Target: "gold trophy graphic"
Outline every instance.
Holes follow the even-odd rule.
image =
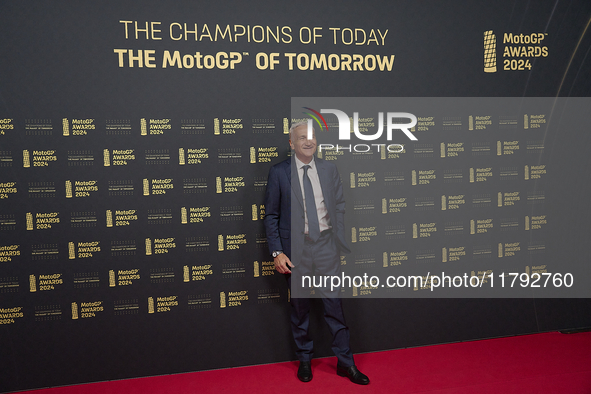
[[[30,287],[30,292],[37,292],[36,279],[35,275],[30,275],[29,279]]]
[[[259,265],[258,261],[255,261],[254,264],[254,277],[258,277],[260,276]]]
[[[489,73],[494,73],[497,71],[496,62],[496,37],[491,30],[484,32],[484,72]]]
[[[106,213],[106,226],[109,227],[113,227],[113,221],[112,212],[111,210],[107,210]]]
[[[145,196],[149,196],[150,194],[149,186],[149,182],[148,179],[143,179],[143,195]]]
[[[23,150],[23,167],[26,168],[30,168],[30,154],[28,150]]]
[[[63,126],[63,136],[68,136],[70,135],[69,128],[69,122],[67,118],[63,118],[63,122],[62,120]]]
[[[222,184],[221,177],[216,177],[216,192],[217,194],[222,193]]]
[[[141,130],[141,135],[143,136],[147,135],[147,123],[145,118],[141,118],[140,122]]]
[[[219,118],[214,118],[214,135],[220,135],[220,123]]]
[[[75,259],[76,257],[75,250],[75,246],[74,242],[70,242],[68,243],[69,259]]]
[[[66,180],[65,182],[66,194],[66,198],[71,198],[73,197],[72,188],[72,183],[70,180]]]
[[[181,224],[187,224],[188,222],[187,214],[187,210],[186,207],[181,207]]]

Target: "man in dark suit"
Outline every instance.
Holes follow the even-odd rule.
[[[304,122],[292,125],[290,132],[290,145],[294,156],[270,168],[265,199],[265,216],[264,221],[269,248],[278,272],[286,275],[291,290],[292,270],[295,278],[300,278],[304,275],[340,275],[340,252],[349,253],[345,233],[344,220],[345,204],[341,180],[336,165],[315,157],[316,145],[315,134],[308,140],[308,124]],[[349,345],[349,330],[345,322],[339,290],[334,291],[321,290],[326,321],[333,336],[332,348],[338,359],[337,373],[358,384],[369,384],[369,379],[356,368]],[[296,353],[299,360],[298,377],[303,383],[312,380],[311,360],[313,353],[313,343],[308,333],[310,305],[310,298],[295,297],[292,290],[291,305],[291,328],[297,349]]]

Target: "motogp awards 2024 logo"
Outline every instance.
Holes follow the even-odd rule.
[[[343,111],[336,109],[321,109],[320,112],[308,107],[302,107],[312,112],[304,112],[316,121],[321,130],[325,128],[328,132],[327,122],[321,114],[326,113],[334,114],[338,120],[338,127],[339,131],[338,136],[339,141],[351,141],[351,122],[349,116]],[[417,123],[417,119],[415,115],[405,112],[388,112],[386,115],[386,133],[387,141],[392,141],[393,134],[393,130],[401,130],[410,140],[414,141],[418,140],[411,130]],[[390,153],[400,153],[404,151],[404,145],[400,144],[383,144],[351,144],[347,145],[319,144],[319,151],[336,149],[337,152],[341,150],[344,151],[362,153],[370,151],[374,146],[379,153],[382,146]],[[353,112],[353,133],[359,139],[365,141],[373,141],[377,140],[382,136],[384,129],[384,112],[378,112],[378,130],[373,134],[362,134],[359,129],[359,112]],[[314,138],[312,119],[308,119],[307,126],[307,135],[308,139]],[[411,121],[406,123],[395,122],[404,119],[408,119]]]
[[[522,34],[504,33],[502,43],[504,47],[502,52],[503,62],[502,69],[505,71],[531,71],[533,59],[547,57],[549,52],[547,46],[543,45],[549,33],[535,32],[530,34]],[[484,73],[497,73],[497,39],[492,29],[484,32]]]

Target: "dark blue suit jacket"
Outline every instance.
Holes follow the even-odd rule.
[[[301,187],[296,175],[295,161],[290,158],[271,167],[269,173],[265,199],[265,212],[264,223],[270,252],[281,250],[288,256],[295,266],[299,263],[304,243],[304,228],[305,224],[304,209]],[[341,252],[350,253],[345,234],[345,226],[344,222],[345,204],[341,180],[336,165],[315,157],[315,161],[325,203],[336,242]]]

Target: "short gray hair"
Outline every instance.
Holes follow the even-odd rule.
[[[306,121],[299,121],[301,122],[292,123],[291,127],[290,127],[289,132],[290,140],[292,136],[292,132],[297,128],[301,126],[303,126],[307,127],[308,123],[307,119]],[[315,130],[313,125],[312,128],[312,129],[315,135]]]

